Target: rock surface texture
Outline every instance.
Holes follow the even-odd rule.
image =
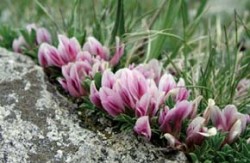
[[[113,134],[108,138],[99,132],[86,129],[80,127],[76,114],[71,113],[75,106],[64,97],[57,92],[54,86],[49,83],[41,67],[37,66],[27,57],[19,54],[12,53],[0,48],[0,163],[27,163],[25,162],[39,163],[69,162],[78,163],[82,162],[87,163],[104,162],[111,163],[115,162],[120,163],[126,162],[130,163],[149,162],[187,162],[183,153],[178,153],[172,156],[168,159],[159,152],[158,148],[147,143],[139,142],[133,134],[124,134],[126,133]]]

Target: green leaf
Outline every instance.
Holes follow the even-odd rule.
[[[21,29],[20,32],[24,38],[26,42],[30,45],[31,44],[30,41],[30,36],[29,32],[25,29]]]
[[[171,29],[173,26],[174,22],[176,19],[181,6],[181,0],[170,0],[168,1],[167,2],[167,7],[162,11],[165,11],[163,17],[159,17],[158,23],[159,25],[155,27],[157,29],[155,30],[160,30]],[[163,49],[164,44],[167,37],[163,35],[158,35],[156,39],[152,41],[150,51],[146,57],[146,61],[148,61],[153,58],[159,58],[160,54]]]
[[[35,29],[32,29],[30,34],[29,35],[29,40],[30,38],[29,42],[30,40],[30,45],[33,46],[35,46],[36,42],[36,33]]]
[[[90,86],[92,81],[90,78],[86,77],[82,84],[83,86],[86,90],[90,90]]]
[[[79,41],[80,45],[83,45],[85,41],[86,34],[86,30],[82,31],[81,29],[81,31],[76,29],[76,27],[73,27],[73,26],[69,28],[67,32],[68,37],[77,37],[75,38]]]
[[[123,36],[125,32],[125,24],[124,13],[124,9],[123,0],[117,0],[117,6],[116,19],[115,24],[112,31],[112,36],[110,42],[111,43],[112,43],[116,40],[115,39],[116,36],[123,37]]]
[[[71,13],[71,17],[69,23],[68,22],[68,27],[73,27],[76,23],[77,8],[79,5],[80,0],[75,0],[74,3]]]
[[[189,153],[188,155],[190,156],[193,163],[198,163],[199,162],[198,158],[195,153]]]
[[[207,2],[207,0],[201,0],[201,1],[200,5],[198,9],[195,17],[197,18],[198,17],[202,14],[206,6]]]
[[[185,28],[189,23],[189,14],[188,5],[186,1],[187,0],[182,0],[181,7],[181,11],[183,22],[184,30]]]
[[[250,153],[249,155],[249,149],[248,149],[250,146],[249,144],[242,144],[242,152],[241,153],[246,156],[248,155],[249,157]],[[248,147],[247,148],[247,146],[248,146]]]
[[[212,161],[210,160],[205,160],[204,163],[212,163]]]
[[[42,10],[45,14],[51,21],[55,26],[58,30],[59,28],[54,18],[53,17],[48,11],[44,5],[41,5],[43,4],[38,1],[40,0],[35,0],[35,2],[37,6],[37,8],[38,6],[40,10],[41,8],[41,12]]]
[[[134,125],[135,121],[135,118],[133,118],[125,114],[121,114],[117,116],[114,118],[114,120],[125,123],[132,125]]]
[[[169,108],[173,108],[174,107],[176,102],[175,102],[174,98],[172,98],[171,96],[169,97],[168,98],[165,102],[165,106],[166,104]]]
[[[81,109],[95,110],[95,107],[91,102],[88,97],[83,97],[83,103],[78,107]]]
[[[99,72],[95,74],[94,79],[97,90],[99,90],[100,86],[101,88],[102,74]]]
[[[17,32],[15,30],[14,31],[12,27],[4,25],[2,25],[4,26],[0,25],[0,46],[5,48],[8,49],[12,49],[12,44],[14,40],[14,39],[18,37]]]

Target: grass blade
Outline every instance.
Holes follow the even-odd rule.
[[[125,32],[125,26],[124,11],[123,0],[118,0],[117,2],[117,6],[116,19],[114,27],[112,31],[112,35],[110,43],[112,43],[116,40],[115,39],[116,36],[123,37],[123,36]]]
[[[167,4],[165,15],[159,20],[160,24],[159,26],[155,27],[157,31],[158,30],[171,29],[174,22],[178,14],[180,8],[181,0],[169,0]],[[152,40],[151,50],[149,54],[150,55],[145,58],[149,59],[145,61],[147,61],[153,58],[159,58],[160,55],[165,41],[167,37],[163,35],[159,35],[153,42]]]
[[[45,7],[37,0],[35,0],[35,2],[37,5],[47,16],[55,26],[58,30],[59,28],[56,22],[52,16],[50,13],[49,15],[49,13]]]

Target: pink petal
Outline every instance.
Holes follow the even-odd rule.
[[[183,120],[187,118],[189,116],[190,116],[192,109],[192,104],[190,102],[186,101],[180,101],[182,102],[178,102],[173,110],[173,112],[172,119],[175,127],[173,128],[177,129],[175,131],[176,134],[180,134],[178,133],[180,132]]]
[[[221,110],[216,106],[212,106],[211,109],[211,118],[212,122],[216,127],[218,130],[226,131],[226,120],[224,116],[222,114]]]
[[[135,125],[134,130],[138,135],[141,135],[147,138],[147,140],[150,140],[151,138],[151,130],[149,122],[149,117],[147,116],[143,116],[139,118],[138,118]]]
[[[77,55],[77,56],[76,60],[79,61],[87,61],[92,64],[93,61],[92,58],[91,54],[87,51],[80,51]]]
[[[250,122],[250,115],[246,115],[246,120],[248,125]]]
[[[76,62],[73,64],[72,65],[69,72],[70,72],[70,77],[72,81],[74,81],[76,89],[81,88],[79,87],[83,87],[81,85],[83,77],[83,73],[80,71],[85,71],[82,69],[78,69],[79,63],[80,62]]]
[[[75,37],[74,37],[70,39],[63,35],[58,35],[59,45],[58,44],[58,49],[62,58],[65,63],[71,62],[76,60],[76,57],[79,52],[80,52],[81,48],[79,43]]]
[[[178,136],[180,133],[183,120],[187,118],[190,114],[192,110],[192,106],[190,102],[186,101],[180,101],[182,102],[178,102],[174,108],[167,112],[169,113],[165,116],[165,117],[162,124],[161,123],[160,129],[164,132],[170,133],[173,135]]]
[[[126,82],[125,81],[121,79],[117,79],[114,85],[113,89],[118,92],[122,99],[123,99],[124,105],[131,109],[135,109],[135,103],[128,89],[127,88]]]
[[[40,47],[39,46],[38,55],[39,62],[42,66],[46,67],[47,66],[55,66],[60,67],[65,64],[64,63],[61,58],[59,54],[59,53],[56,48],[46,43],[42,43]]]
[[[47,53],[46,54],[44,48],[47,48],[45,46],[47,45],[43,44],[39,47],[38,54],[38,60],[40,65],[44,67],[47,67],[49,63],[48,64],[49,57]]]
[[[204,138],[205,137],[198,132],[202,131],[202,128],[205,122],[205,118],[201,117],[196,117],[196,118],[192,120],[192,121],[189,125],[187,129],[187,133],[186,144],[189,146],[193,146],[194,144],[199,145],[203,142]]]
[[[160,125],[162,124],[167,122],[164,122],[166,116],[167,116],[169,109],[168,105],[167,107],[166,105],[161,111],[160,109],[160,113],[159,117],[158,122]]]
[[[90,96],[89,97],[91,102],[96,106],[100,108],[102,108],[102,106],[100,96],[98,90],[96,88],[94,81],[92,81],[90,87]]]
[[[172,133],[173,129],[172,123],[173,125],[175,122],[174,120],[173,122],[174,114],[174,110],[172,109],[170,110],[169,110],[164,114],[162,115],[161,120],[160,126],[160,130],[165,133]]]
[[[71,95],[75,97],[79,97],[83,95],[84,95],[83,89],[80,83],[78,82],[80,81],[74,78],[70,78],[66,80],[68,81],[67,82],[68,90]]]
[[[82,62],[76,62],[74,63],[70,63],[62,67],[62,73],[66,81],[67,85],[67,89],[70,94],[75,97],[79,97],[86,94],[85,90],[83,89],[82,82],[84,78],[85,74],[84,71],[84,67],[82,66]]]
[[[176,87],[176,83],[173,76],[170,74],[165,74],[160,78],[159,85],[159,90],[163,91],[167,94],[170,90]]]
[[[228,131],[229,131],[229,130],[235,122],[237,119],[237,115],[236,117],[237,113],[237,108],[233,105],[228,105],[223,109],[222,114],[225,118],[225,126],[226,124],[225,128],[226,126],[225,130]]]
[[[112,89],[113,86],[115,81],[115,77],[113,73],[112,73],[110,69],[108,69],[103,72],[102,81],[102,86],[107,87]]]
[[[123,112],[124,112],[125,108],[124,107],[123,102],[119,94],[111,89],[106,87],[102,87],[101,89],[100,87],[99,93],[101,101],[101,103],[103,107],[110,115],[114,117],[118,115]]]
[[[21,35],[20,38],[19,36],[16,40],[15,38],[12,44],[12,48],[14,52],[21,53],[22,51],[22,49],[21,48],[25,46],[27,46],[27,44],[25,40]]]
[[[175,111],[174,118],[176,120],[181,121],[188,117],[190,114],[192,110],[192,104],[190,102],[186,101],[180,101],[182,102],[178,102],[173,110]]]
[[[159,90],[156,85],[155,81],[153,79],[149,79],[148,82],[149,88],[147,92],[151,95],[150,101],[150,105],[148,110],[148,114],[150,117],[155,116],[155,115],[159,109],[160,105],[162,105],[164,102],[165,93],[164,92]]]
[[[128,88],[130,92],[134,99],[139,100],[146,92],[148,88],[147,82],[145,78],[141,73],[136,70],[132,70],[131,72],[132,72],[129,77],[131,78],[129,79],[128,77]]]
[[[237,119],[240,119],[241,121],[241,128],[243,132],[245,130],[247,125],[249,122],[248,123],[249,119],[249,115],[243,114],[238,112],[237,115]]]
[[[229,134],[227,140],[228,143],[232,143],[235,139],[239,137],[242,132],[241,123],[242,123],[240,119],[238,119],[233,125],[229,132]]]
[[[70,78],[70,70],[73,64],[74,63],[68,63],[67,65],[63,65],[62,68],[62,75],[66,78]]]
[[[101,45],[101,43],[93,37],[88,37],[87,40],[88,41],[84,44],[83,49],[85,51],[87,51],[92,54],[100,56],[102,59],[107,60],[108,60],[108,58],[109,54],[107,49]]]
[[[137,117],[146,116],[147,114],[150,101],[151,96],[149,95],[151,94],[146,93],[146,95],[145,93],[137,103],[136,106],[136,115]]]
[[[183,79],[181,77],[178,83],[177,82],[177,87],[179,91],[178,92],[176,96],[176,101],[180,101],[188,99],[189,95],[189,91],[185,88],[185,83]]]
[[[40,44],[44,42],[51,43],[52,42],[50,33],[49,33],[47,29],[43,28],[38,28],[36,31],[36,39],[38,44]]]

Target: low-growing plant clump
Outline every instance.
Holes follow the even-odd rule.
[[[249,110],[250,102],[250,53],[246,43],[250,36],[248,17],[243,18],[235,11],[233,16],[234,22],[228,27],[221,27],[220,20],[211,18],[216,27],[209,29],[204,27],[203,31],[198,31],[206,23],[206,19],[202,19],[207,1],[200,2],[195,16],[191,16],[187,1],[162,1],[155,12],[154,10],[150,20],[147,14],[143,19],[147,24],[140,32],[134,29],[137,23],[132,19],[130,23],[125,24],[126,16],[125,1],[121,0],[116,1],[111,4],[107,3],[115,8],[104,6],[114,12],[102,15],[104,20],[95,20],[92,27],[92,34],[76,29],[77,13],[80,9],[81,1],[76,0],[74,4],[68,27],[65,32],[58,32],[31,24],[20,30],[15,30],[2,26],[0,30],[0,45],[22,54],[29,56],[43,68],[53,82],[63,89],[63,93],[79,105],[79,112],[91,111],[115,122],[121,133],[128,129],[132,130],[146,141],[150,141],[158,146],[173,150],[179,150],[185,152],[190,161],[197,162],[250,162],[250,130],[249,126],[250,120]],[[105,33],[105,23],[112,22],[114,13],[116,17],[111,29]],[[52,17],[41,3],[37,1],[37,5],[45,12],[48,17]],[[239,40],[239,34],[247,36],[243,42]],[[179,30],[175,29],[178,25],[182,25]]]

